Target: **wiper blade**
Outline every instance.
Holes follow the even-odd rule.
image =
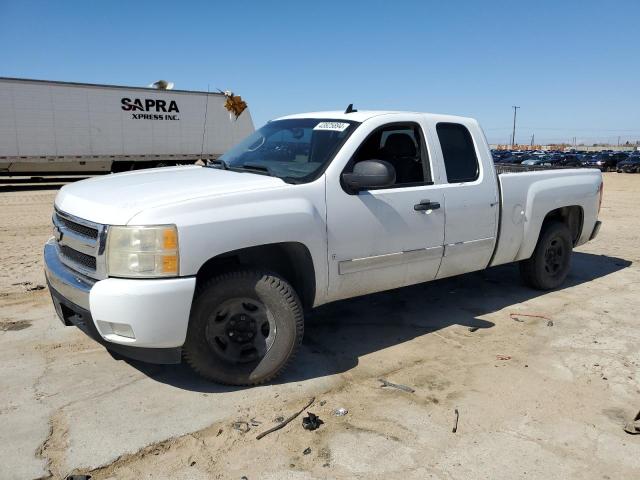
[[[278,175],[269,167],[265,165],[251,162],[248,162],[237,168],[253,173],[261,174],[265,174],[274,177],[279,178],[286,183],[290,183],[294,184],[296,183],[300,183],[298,179],[294,177],[288,176],[282,177]]]
[[[229,170],[229,166],[226,161],[223,160],[219,158],[217,159],[213,159],[207,160],[206,166],[210,168],[217,168],[225,170]]]
[[[242,164],[242,168],[246,170],[253,171],[257,173],[261,173],[262,172],[267,174],[270,176],[276,176],[272,169],[265,165],[256,163],[247,162],[247,163]]]
[[[294,177],[280,177],[269,167],[262,164],[250,162],[245,163],[240,166],[231,166],[225,161],[221,159],[215,159],[213,160],[208,160],[205,166],[211,168],[215,168],[239,172],[244,172],[267,175],[273,177],[280,178],[287,183],[300,183],[298,179]]]

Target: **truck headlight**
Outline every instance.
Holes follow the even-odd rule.
[[[178,236],[176,225],[162,225],[158,226],[129,227],[125,226],[111,226],[108,231],[106,251],[107,271],[109,276],[122,277],[170,277],[177,276],[179,271]]]

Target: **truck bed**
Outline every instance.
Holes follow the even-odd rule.
[[[526,259],[530,257],[535,247],[543,221],[547,213],[566,206],[579,208],[582,216],[582,226],[575,243],[576,246],[588,241],[597,219],[600,186],[602,182],[601,172],[595,169],[577,168],[563,168],[496,164],[496,169],[500,194],[501,207],[498,238],[498,243],[491,264],[492,266]]]

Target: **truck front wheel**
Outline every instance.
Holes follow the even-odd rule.
[[[540,290],[548,290],[556,288],[563,283],[570,269],[572,246],[571,233],[566,224],[556,221],[551,221],[544,226],[533,254],[530,259],[520,262],[520,272],[523,280],[527,285]]]
[[[282,372],[293,357],[302,340],[304,323],[303,312],[299,298],[289,283],[276,274],[254,271],[237,271],[218,276],[208,281],[197,290],[192,309],[184,349],[185,360],[200,375],[215,382],[234,385],[256,385],[272,379]]]

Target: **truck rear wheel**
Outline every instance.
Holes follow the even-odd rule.
[[[520,262],[520,271],[522,279],[527,285],[540,290],[548,290],[556,288],[563,283],[570,269],[572,249],[572,241],[570,231],[566,224],[556,221],[551,221],[544,226],[533,254],[530,259]]]
[[[304,324],[303,312],[299,298],[287,281],[275,274],[255,271],[237,271],[218,276],[205,283],[197,292],[192,309],[184,350],[185,361],[200,375],[215,382],[234,385],[256,385],[272,379],[282,372],[293,357],[302,340]]]

